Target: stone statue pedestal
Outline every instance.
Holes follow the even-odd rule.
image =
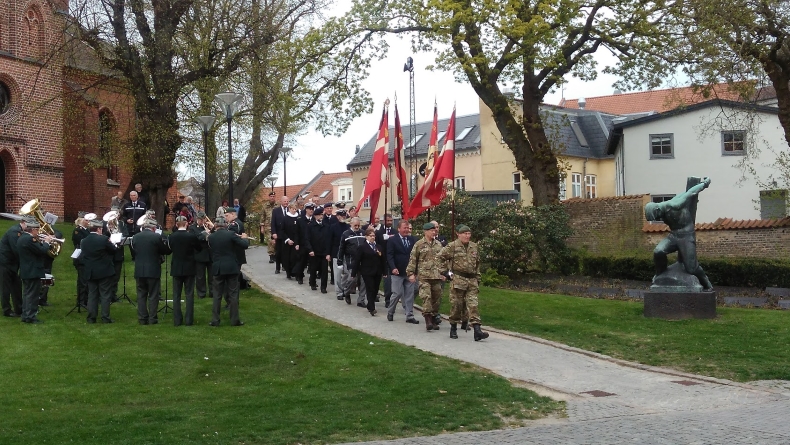
[[[644,316],[648,318],[679,319],[709,319],[716,318],[716,292],[664,292],[651,290],[644,293]]]

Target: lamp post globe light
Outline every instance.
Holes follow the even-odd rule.
[[[203,202],[204,212],[208,208],[209,196],[209,181],[208,158],[207,146],[208,134],[215,121],[215,116],[199,116],[194,120],[201,128],[203,136],[204,154],[204,197]]]
[[[287,193],[286,189],[287,185],[287,174],[286,163],[287,155],[292,149],[292,147],[282,147],[281,152],[283,156],[283,177],[284,181],[283,188],[283,195],[286,195]]]
[[[270,185],[271,189],[271,192],[274,192],[274,185],[276,182],[278,178],[277,176],[270,176],[268,180],[269,180]]]
[[[223,92],[215,95],[215,101],[221,108],[225,116],[227,124],[228,140],[228,201],[229,205],[233,203],[233,174],[232,153],[231,130],[231,121],[237,110],[240,103],[243,98],[243,95],[233,92]]]

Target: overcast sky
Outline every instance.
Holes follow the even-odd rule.
[[[390,47],[387,58],[373,63],[369,77],[364,84],[375,102],[373,113],[356,118],[342,137],[323,137],[320,133],[310,132],[298,138],[287,162],[287,172],[288,184],[304,184],[322,170],[326,173],[346,171],[346,165],[353,158],[356,145],[364,145],[377,131],[383,103],[388,97],[391,101],[389,124],[394,125],[394,101],[396,92],[402,125],[407,127],[409,120],[409,74],[403,71],[403,66],[409,55],[414,59],[416,115],[417,122],[432,120],[434,97],[437,103],[439,119],[450,117],[454,102],[457,110],[457,115],[466,115],[479,113],[478,97],[468,84],[455,82],[453,74],[447,71],[426,71],[425,67],[434,63],[434,55],[425,53],[412,54],[407,40],[402,40],[394,37],[389,39]],[[596,81],[587,83],[572,79],[566,84],[564,95],[569,99],[613,94],[612,84],[618,79],[608,75],[600,75]],[[545,97],[545,103],[558,104],[563,94],[559,90]],[[602,53],[598,57],[601,70],[606,64],[614,63],[612,57]],[[282,163],[277,164],[277,185],[283,186]]]

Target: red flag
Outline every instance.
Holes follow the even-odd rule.
[[[400,200],[402,208],[401,215],[408,215],[409,209],[409,194],[408,177],[405,168],[404,149],[403,136],[398,113],[397,104],[395,104],[395,130],[396,134],[394,159],[395,157],[395,168],[397,180],[397,193]]]
[[[381,189],[387,180],[389,139],[388,130],[388,115],[387,108],[390,100],[387,100],[384,107],[378,135],[368,175],[362,195],[356,207],[361,209],[365,199],[370,198],[370,203],[371,213],[370,217],[372,222],[377,210]]]
[[[409,214],[409,218],[417,217],[422,211],[439,204],[444,194],[444,181],[447,179],[454,179],[454,166],[455,162],[454,155],[455,129],[455,109],[451,117],[445,139],[445,144],[440,153],[433,169],[427,175],[423,185],[416,194],[410,206]]]

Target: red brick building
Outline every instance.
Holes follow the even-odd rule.
[[[110,199],[120,190],[127,190],[131,178],[124,157],[134,126],[134,104],[124,89],[122,79],[103,69],[87,47],[71,39],[67,27],[68,0],[28,0],[24,1],[0,1],[0,211],[16,213],[25,201],[35,198],[41,199],[43,210],[52,212],[68,220],[74,219],[79,211],[90,211],[100,215],[109,209]]]

